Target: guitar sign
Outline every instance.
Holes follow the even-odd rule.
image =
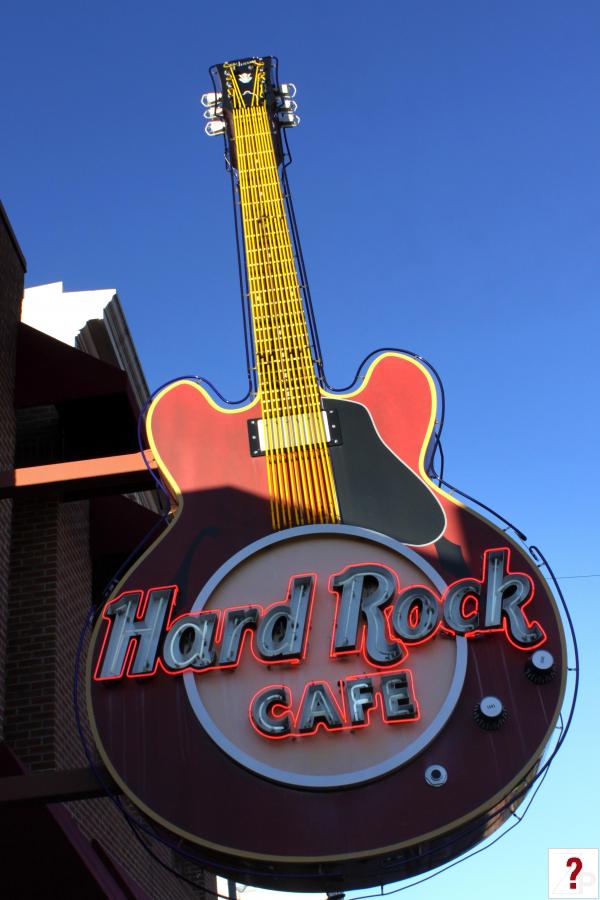
[[[423,361],[404,352],[384,351],[350,390],[334,392],[325,382],[311,308],[303,292],[295,221],[286,202],[283,129],[298,124],[293,84],[278,84],[273,60],[268,57],[224,63],[213,70],[220,83],[204,99],[207,134],[223,134],[241,222],[252,391],[242,405],[221,404],[200,380],[178,379],[156,393],[146,415],[146,435],[173,507],[168,527],[127,573],[97,618],[88,656],[87,685],[90,722],[99,754],[114,780],[155,827],[202,863],[243,883],[313,891],[348,889],[406,878],[452,859],[502,824],[526,793],[560,713],[566,678],[565,639],[555,599],[537,565],[521,542],[452,495],[432,478],[431,461],[438,441],[436,384]]]

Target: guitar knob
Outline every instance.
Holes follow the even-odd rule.
[[[535,684],[543,684],[547,683],[553,679],[556,673],[556,669],[553,656],[549,651],[540,649],[535,651],[529,659],[525,667],[525,673],[528,679]]]
[[[476,723],[484,730],[498,730],[503,724],[507,717],[507,713],[500,699],[491,695],[483,698],[474,708],[473,716]]]

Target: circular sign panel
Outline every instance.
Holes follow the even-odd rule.
[[[402,765],[426,747],[446,723],[460,695],[466,670],[466,639],[419,641],[419,651],[413,651],[397,636],[391,647],[401,649],[396,662],[370,659],[364,645],[366,624],[358,622],[350,637],[355,646],[335,649],[335,632],[347,628],[349,587],[341,591],[332,584],[345,571],[353,573],[355,591],[360,583],[375,592],[386,575],[378,607],[373,606],[372,628],[380,627],[382,644],[388,642],[385,632],[390,630],[385,612],[391,598],[384,591],[390,587],[398,595],[399,585],[422,585],[424,597],[441,596],[447,586],[433,568],[410,549],[388,538],[357,528],[338,526],[312,526],[274,534],[249,546],[219,569],[200,593],[191,611],[218,610],[224,622],[230,609],[238,611],[236,622],[280,596],[272,621],[283,645],[294,625],[303,632],[297,656],[291,659],[262,658],[251,643],[248,629],[246,653],[241,638],[236,649],[236,677],[224,677],[220,668],[183,675],[189,702],[204,729],[230,757],[259,775],[291,785],[326,788],[355,784],[378,777]],[[413,713],[395,720],[387,716],[381,688],[382,672],[390,684],[395,673],[407,682]],[[287,730],[282,734],[282,716],[274,716],[272,724],[256,722],[262,697],[285,701]],[[294,621],[287,608],[294,603],[294,582],[306,591],[306,607]],[[319,714],[306,721],[311,693]],[[411,609],[418,619],[419,595],[415,592]],[[331,731],[339,731],[332,754]],[[439,618],[435,620],[430,633],[437,631]],[[239,609],[241,598],[246,606]]]

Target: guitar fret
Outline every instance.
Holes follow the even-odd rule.
[[[283,205],[280,198],[261,198],[260,200],[254,201],[248,201],[244,203],[244,206],[250,209],[257,206],[272,204],[277,206],[283,208]]]
[[[238,150],[238,158],[253,158],[261,156],[267,156],[269,159],[272,158],[272,151],[268,150],[260,150],[242,151]]]
[[[247,268],[252,269],[264,270],[266,268],[270,268],[279,263],[279,261],[268,259],[264,259],[253,262],[247,262]]]

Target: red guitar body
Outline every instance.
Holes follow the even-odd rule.
[[[156,567],[156,579],[164,581],[167,572],[163,558],[169,561],[170,580],[179,581],[172,562],[178,558],[186,573],[185,586],[180,584],[180,604],[185,605],[184,591],[195,597],[209,576],[236,551],[272,531],[266,463],[263,456],[253,457],[249,448],[248,420],[262,417],[260,398],[244,407],[226,409],[219,405],[202,386],[189,380],[172,383],[156,395],[146,419],[149,443],[176,506],[174,522],[143,558],[145,574],[149,566]],[[478,568],[484,549],[506,540],[505,535],[441,490],[425,475],[425,458],[435,423],[436,399],[432,378],[423,366],[406,355],[386,353],[376,358],[359,387],[346,394],[322,394],[340,409],[340,403],[365,409],[381,450],[394,455],[398,474],[392,483],[385,484],[380,497],[376,497],[377,514],[391,521],[373,523],[358,515],[349,517],[344,508],[344,495],[336,478],[343,523],[373,528],[401,539],[409,536],[395,534],[397,520],[404,517],[409,521],[419,515],[419,509],[407,509],[400,490],[396,499],[397,482],[405,479],[407,467],[426,488],[420,496],[430,505],[430,494],[434,494],[446,520],[434,523],[429,543],[407,540],[451,579],[471,567]],[[365,457],[363,442],[348,446],[342,426],[342,446],[330,449],[331,454]],[[452,543],[455,552],[440,560],[439,538]],[[348,483],[348,494],[358,494],[364,486],[373,497],[373,486]],[[378,458],[366,460],[372,481],[378,476]],[[139,581],[138,565],[129,576]],[[129,583],[130,577],[119,585],[122,591]],[[190,554],[189,547],[196,542],[197,551]]]

